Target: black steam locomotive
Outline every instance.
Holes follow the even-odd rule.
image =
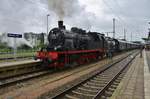
[[[48,38],[48,42],[49,42],[45,50],[38,51],[37,58],[42,60],[47,63],[49,67],[63,67],[69,64],[77,63],[78,64],[83,64],[94,60],[99,59],[104,57],[108,51],[111,51],[113,53],[119,52],[120,51],[134,49],[139,47],[139,45],[137,44],[119,40],[108,37],[105,37],[104,35],[97,32],[86,32],[86,31],[79,28],[73,27],[72,27],[70,31],[66,30],[65,26],[63,25],[63,21],[59,21],[58,24],[58,28],[53,28],[49,33]]]

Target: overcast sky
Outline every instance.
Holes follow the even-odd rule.
[[[132,34],[133,40],[140,40],[140,38],[145,37],[147,36],[147,32],[148,32],[147,28],[150,27],[148,23],[150,20],[150,11],[149,13],[150,5],[150,0],[62,0],[63,2],[65,1],[65,5],[63,10],[66,10],[65,14],[62,19],[64,20],[66,25],[67,25],[68,29],[73,26],[75,26],[83,28],[87,30],[102,32],[112,32],[112,19],[115,18],[116,20],[116,38],[123,38],[123,32],[124,28],[126,29],[127,33],[127,39],[131,41],[131,32]],[[46,15],[50,13],[49,20],[49,29],[50,29],[55,26],[57,26],[57,22],[60,17],[58,17],[58,14],[55,9],[55,1],[57,1],[57,4],[60,0],[49,0],[49,2],[46,0],[0,0],[0,32],[15,32],[19,33],[26,32],[46,32]]]

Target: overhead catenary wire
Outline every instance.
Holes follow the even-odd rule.
[[[113,0],[113,2],[115,2],[110,5],[107,1],[108,0],[102,0],[103,2],[106,6],[112,13],[115,17],[116,15],[116,17],[120,22],[123,26],[123,30],[125,27],[125,29],[130,28],[130,31],[134,32],[133,31],[135,32],[137,30],[134,25],[130,25],[130,27],[126,22],[120,15],[116,14],[116,12],[113,7],[112,7],[114,3],[115,3],[115,7],[118,7],[119,11],[120,14],[124,14],[124,12],[123,12],[121,7],[118,2],[119,1]]]
[[[115,15],[117,19],[118,19],[124,23],[124,22],[120,16],[118,15],[116,15],[116,13],[112,7],[108,4],[106,0],[102,0],[103,2],[109,9],[114,15],[114,17]]]

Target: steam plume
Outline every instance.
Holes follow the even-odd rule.
[[[1,42],[4,42],[8,44],[6,45],[13,48],[14,46],[14,38],[11,38],[7,37],[6,33],[5,33],[1,35],[0,34],[1,38]],[[31,48],[33,48],[33,44],[32,46],[28,41],[23,38],[16,38],[16,46],[19,47],[22,45],[26,45]]]
[[[76,0],[48,0],[49,9],[55,12],[55,13],[61,21],[62,20],[64,19],[64,17],[71,16],[76,12],[78,5],[78,1]]]
[[[91,14],[92,16],[94,15],[90,13],[85,10],[84,6],[81,6],[78,0],[48,0],[48,6],[50,11],[52,11],[58,16],[59,20],[65,20],[65,24],[66,23],[72,26],[80,26],[82,28],[86,29],[90,29],[91,27]],[[82,17],[85,16],[84,18]]]

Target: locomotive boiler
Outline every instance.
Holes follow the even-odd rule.
[[[50,51],[66,51],[71,50],[69,51],[76,50],[89,50],[101,48],[104,48],[106,44],[103,44],[104,39],[103,35],[99,34],[95,32],[89,32],[87,33],[86,31],[76,27],[72,27],[70,31],[66,30],[64,24],[63,26],[63,21],[59,21],[58,23],[58,27],[60,28],[55,28],[50,31],[48,37],[49,45],[48,43],[47,50]]]

